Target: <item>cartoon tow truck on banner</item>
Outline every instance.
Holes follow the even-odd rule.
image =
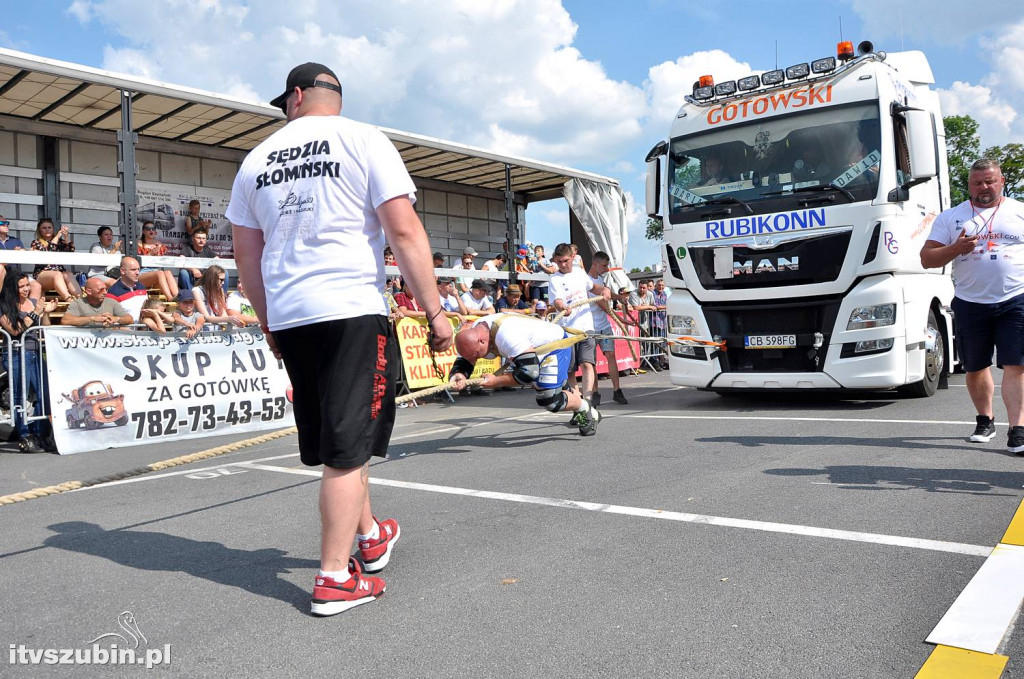
[[[124,395],[115,395],[109,385],[99,381],[91,381],[67,394],[62,395],[73,405],[66,411],[67,425],[69,429],[76,429],[81,426],[90,429],[95,429],[112,422],[117,426],[125,426],[129,420],[124,405]]]

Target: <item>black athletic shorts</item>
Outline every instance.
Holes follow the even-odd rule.
[[[976,372],[991,366],[994,349],[998,366],[1008,365],[1015,366],[1024,365],[1024,293],[1002,302],[990,304],[974,303],[954,297],[951,306],[956,318],[963,366],[967,372]]]
[[[397,344],[386,316],[369,315],[346,319],[328,321],[276,331],[273,336],[279,348],[293,387],[293,402],[301,460],[306,465],[313,466],[321,464],[340,469],[359,468],[373,456],[386,456],[395,417],[395,384],[399,367]]]

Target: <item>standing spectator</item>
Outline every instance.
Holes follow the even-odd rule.
[[[0,293],[0,327],[15,340],[23,339],[21,350],[24,357],[26,387],[33,400],[38,404],[46,397],[40,379],[41,370],[39,337],[36,332],[25,335],[25,331],[37,325],[49,326],[50,322],[49,313],[56,309],[56,302],[30,298],[30,286],[27,274],[19,271],[11,271],[5,277]],[[46,451],[43,442],[46,437],[43,421],[39,420],[27,423],[21,410],[15,406],[23,401],[21,389],[22,383],[20,356],[12,352],[11,356],[3,353],[3,367],[11,373],[14,385],[11,397],[11,408],[14,430],[19,439],[19,451],[25,453],[40,453]]]
[[[239,280],[237,290],[230,293],[227,297],[227,315],[239,318],[246,325],[258,325],[259,321],[255,311],[251,303],[246,296],[243,283]]]
[[[188,213],[186,214],[184,224],[187,235],[191,237],[196,231],[201,229],[208,233],[212,227],[212,222],[208,219],[203,219],[200,214],[201,204],[198,199],[191,199],[188,205]]]
[[[121,254],[122,241],[119,239],[115,241],[113,235],[113,230],[108,226],[101,226],[97,231],[97,236],[99,240],[90,247],[90,254]],[[86,279],[90,277],[99,276],[115,279],[118,276],[110,276],[109,273],[117,273],[117,267],[93,267],[88,272]],[[80,283],[85,283],[79,278]]]
[[[401,276],[389,275],[386,274],[385,287],[392,295],[397,295],[403,288]],[[385,247],[383,253],[384,266],[397,266],[395,257],[390,247]]]
[[[73,274],[62,265],[52,264],[36,264],[34,271],[34,276],[41,286],[43,291],[55,291],[62,302],[81,295],[81,289]],[[70,238],[67,226],[63,226],[55,233],[54,222],[49,218],[43,218],[38,221],[35,233],[35,238],[31,244],[31,250],[35,251],[64,252],[75,252],[74,245]]]
[[[119,271],[120,276],[107,290],[107,297],[116,300],[133,317],[133,322],[138,323],[143,305],[148,298],[148,289],[139,281],[140,273],[140,266],[138,261],[128,255],[121,259]]]
[[[115,300],[106,296],[107,286],[103,277],[93,277],[86,281],[83,297],[74,299],[68,306],[61,320],[62,325],[77,326],[90,326],[97,325],[108,328],[133,324],[133,317]]]
[[[193,290],[180,290],[177,299],[177,308],[172,315],[173,322],[175,326],[182,326],[185,330],[185,335],[187,339],[193,338],[202,328],[205,322],[205,317],[196,307],[196,303]]]
[[[507,262],[507,256],[502,253],[492,259],[485,262],[481,267],[481,271],[499,272],[505,270]],[[488,278],[484,278],[483,281],[493,288],[499,287],[497,279]]]
[[[477,270],[474,263],[477,252],[471,247],[466,247],[463,252],[460,262],[451,268],[458,270]],[[460,295],[469,292],[475,279],[471,276],[466,277],[460,277],[456,279],[456,290]]]
[[[166,312],[166,304],[160,300],[147,298],[143,304],[140,313],[140,322],[153,331],[161,334],[165,333],[168,325],[173,325],[174,321],[172,315]]]
[[[226,271],[218,265],[210,265],[202,275],[201,284],[192,288],[197,310],[204,316],[206,323],[218,323],[238,326],[245,325],[240,317],[230,315],[227,310],[227,303],[224,288],[226,277]]]
[[[140,281],[148,288],[158,288],[165,299],[172,300],[176,298],[178,291],[178,287],[174,276],[171,271],[152,267],[145,267],[141,269]],[[138,245],[139,256],[165,256],[168,252],[165,244],[161,243],[157,237],[157,231],[153,222],[148,221],[143,223],[141,236]]]
[[[534,249],[536,261],[533,269],[533,273],[539,273],[554,274],[559,270],[545,257],[545,251],[543,245],[537,245]],[[531,286],[530,291],[530,296],[532,300],[548,300],[548,291],[549,287],[547,281],[534,281]]]
[[[487,315],[495,313],[492,301],[489,295],[489,288],[486,283],[479,279],[472,281],[471,286],[469,291],[461,295],[461,299],[469,314],[480,316]]]
[[[921,264],[927,268],[938,268],[952,262],[955,291],[952,307],[957,319],[968,392],[977,411],[975,432],[969,437],[972,442],[989,442],[996,434],[993,405],[994,385],[990,367],[994,349],[997,353],[997,365],[1003,369],[1001,392],[1010,426],[1007,445],[1009,453],[1024,454],[1024,203],[1002,195],[1005,181],[997,160],[983,159],[972,164],[968,179],[968,200],[943,212],[935,219],[929,236],[921,251]]]
[[[664,279],[659,279],[654,285],[651,294],[654,309],[651,313],[650,324],[651,332],[652,336],[659,337],[667,337],[667,296]],[[663,353],[661,359],[661,365],[663,369],[668,369],[668,364],[667,355]],[[665,343],[658,346],[659,350],[664,351]]]
[[[621,389],[615,346],[615,339],[611,338],[597,340],[597,346],[601,349],[608,365],[608,374],[613,387],[613,400],[618,404],[629,404]],[[600,335],[614,335],[614,330],[608,314],[614,313],[607,299],[597,304],[600,308],[594,312],[594,333]],[[609,271],[610,257],[601,250],[594,254],[591,267],[588,274],[595,284],[605,285],[604,275]],[[592,405],[599,406],[601,402],[601,396],[595,379],[595,387],[591,399]]]
[[[649,288],[649,279],[640,279],[637,290],[629,293],[628,304],[633,315],[633,319],[639,326],[643,334],[650,336],[651,332],[651,314],[655,309],[653,294]]]
[[[560,312],[568,310],[570,305],[588,299],[592,293],[610,299],[610,291],[602,284],[594,282],[586,272],[575,267],[573,263],[573,246],[563,243],[555,248],[552,259],[558,270],[550,279],[550,294],[553,306]],[[576,344],[576,360],[582,372],[582,397],[588,400],[595,386],[596,341],[591,337]],[[593,308],[592,304],[585,304],[569,310],[560,322],[561,325],[590,333],[594,331]],[[570,374],[575,374],[575,368]]]
[[[190,241],[183,246],[180,254],[182,257],[214,259],[217,255],[207,243],[208,235],[205,229],[197,229],[190,237]],[[178,281],[179,289],[190,289],[196,285],[202,275],[202,271],[194,267],[183,267],[179,270]]]
[[[576,244],[571,244],[572,254],[572,264],[574,268],[578,268],[585,271],[585,267],[582,258],[579,254],[578,247]]]
[[[368,485],[370,456],[385,456],[395,416],[395,384],[399,363],[383,297],[384,275],[381,256],[385,235],[395,253],[407,285],[422,301],[432,333],[432,349],[442,352],[452,345],[452,328],[434,296],[428,237],[413,208],[415,188],[394,145],[376,128],[341,117],[341,86],[332,70],[310,62],[290,71],[285,91],[271,103],[284,111],[289,122],[250,152],[236,176],[227,215],[232,225],[238,269],[273,351],[283,360],[292,382],[301,461],[307,465],[325,464],[320,489],[321,569],[316,578],[311,605],[313,615],[333,615],[384,595],[385,581],[362,573],[381,571],[388,563],[401,532],[395,519],[380,521],[372,515]],[[265,160],[270,149],[313,148],[311,162],[340,169],[338,175],[325,173],[281,183],[267,172]],[[309,212],[282,214],[278,206],[294,190],[310,197]],[[354,536],[358,541],[360,560],[349,557]]]
[[[504,295],[499,298],[495,305],[496,312],[509,311],[507,312],[529,315],[532,311],[531,307],[522,298],[522,289],[516,284],[512,284],[507,287]]]

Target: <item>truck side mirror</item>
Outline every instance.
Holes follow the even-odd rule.
[[[648,216],[659,216],[660,200],[661,170],[660,158],[655,158],[647,162],[646,185],[646,208]]]
[[[937,136],[933,117],[928,111],[912,109],[905,112],[908,134],[911,177],[912,181],[925,180],[936,176],[938,172],[938,163],[936,143]]]

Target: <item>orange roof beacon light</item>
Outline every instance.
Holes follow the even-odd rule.
[[[844,41],[837,43],[837,57],[840,61],[845,62],[854,58],[854,50],[852,41]]]
[[[703,75],[699,77],[698,84],[699,87],[714,87],[714,82],[712,75]],[[851,48],[852,51],[852,45]]]

